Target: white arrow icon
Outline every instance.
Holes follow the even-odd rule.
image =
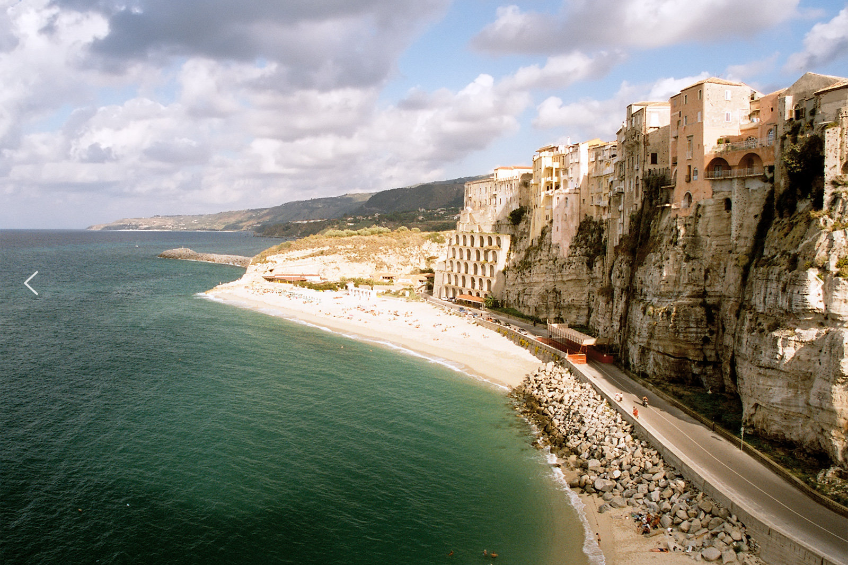
[[[31,287],[30,287],[28,283],[38,274],[38,271],[37,271],[31,275],[24,283],[25,287],[26,285],[34,294],[38,295],[37,291],[36,291]]]

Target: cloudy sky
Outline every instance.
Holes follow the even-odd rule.
[[[0,0],[0,228],[79,228],[124,217],[209,212],[276,205],[287,201],[354,192],[370,192],[432,180],[483,174],[500,165],[530,164],[535,148],[562,140],[613,139],[628,103],[645,99],[664,100],[689,84],[711,75],[745,82],[765,93],[789,85],[805,71],[848,76],[848,5],[843,1],[809,0],[540,0],[509,2],[475,0]]]

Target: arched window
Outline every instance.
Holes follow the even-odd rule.
[[[502,238],[498,237],[496,239],[496,245],[499,249],[501,246],[501,239]]]
[[[492,261],[496,263],[497,263],[498,259],[498,257],[497,252],[492,251]]]
[[[490,236],[488,236],[488,246],[492,247],[492,237]]]
[[[492,288],[492,282],[491,280],[487,280],[486,289],[489,292],[491,292]]]
[[[478,265],[475,263],[473,266],[473,274],[476,275],[478,274]]]
[[[452,249],[452,258],[456,258],[456,249],[454,249],[456,248]]]
[[[681,206],[681,208],[686,209],[687,209],[691,206],[692,202],[692,196],[690,192],[686,192],[684,195]]]
[[[463,235],[462,241],[463,241],[462,245],[465,246],[467,246],[467,236]]]
[[[481,257],[480,251],[478,248],[476,251],[476,261],[480,261]]]
[[[494,265],[490,265],[489,268],[489,275],[490,277],[494,277],[495,276],[495,272]]]
[[[484,236],[480,235],[482,236],[479,236],[479,246],[482,247],[484,246]]]
[[[461,281],[462,282],[461,286],[464,287],[466,286],[466,277],[464,276],[462,276]]]
[[[476,281],[472,276],[470,280],[472,290],[473,289],[476,288]]]
[[[469,273],[469,267],[467,262],[465,262],[464,265],[464,271],[466,274]]]

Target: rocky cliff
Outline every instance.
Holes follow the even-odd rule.
[[[564,258],[545,232],[532,242],[517,236],[507,268],[505,303],[537,316],[588,327],[594,333],[620,345],[620,361],[632,371],[656,379],[699,385],[709,390],[737,392],[743,404],[743,423],[764,435],[796,443],[809,451],[826,453],[839,465],[848,467],[848,285],[848,253],[846,203],[838,194],[827,210],[813,211],[811,201],[801,201],[793,213],[778,214],[770,182],[729,181],[725,192],[716,191],[713,198],[700,201],[689,216],[676,215],[660,193],[647,194],[641,209],[631,221],[631,232],[603,257],[591,245],[573,244]],[[597,227],[581,225],[580,234]]]

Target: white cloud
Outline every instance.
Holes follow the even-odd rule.
[[[533,122],[534,126],[541,129],[561,128],[570,138],[584,140],[598,137],[605,140],[613,140],[625,117],[627,105],[639,101],[664,101],[684,88],[708,77],[708,73],[704,72],[698,75],[679,78],[663,78],[649,84],[634,84],[624,82],[612,98],[602,100],[587,98],[566,104],[560,97],[549,97],[537,107],[537,115]]]
[[[627,47],[650,48],[692,41],[704,42],[768,28],[793,16],[800,0],[596,0],[591,2],[583,0],[564,0],[562,10],[557,14],[523,12],[515,5],[498,9],[496,20],[484,28],[472,42],[478,49],[493,53],[554,53],[594,47],[604,49]]]
[[[750,78],[769,72],[774,69],[776,63],[779,57],[779,53],[775,52],[771,56],[761,59],[741,64],[733,65],[728,66],[725,72],[725,78],[729,80],[742,81],[752,80]]]
[[[841,10],[837,15],[828,22],[815,24],[804,38],[804,50],[789,57],[785,66],[785,71],[796,72],[805,72],[827,64],[848,55],[848,7]]]
[[[570,53],[549,57],[543,67],[536,65],[522,67],[512,75],[507,77],[501,81],[501,88],[526,90],[533,89],[543,89],[564,88],[576,82],[592,79],[599,78],[607,74],[609,70],[626,59],[626,55],[622,51],[610,52],[603,51],[592,57],[578,51],[574,51]]]

